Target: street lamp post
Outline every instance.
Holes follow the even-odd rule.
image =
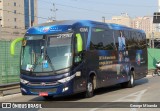
[[[105,22],[105,18],[106,17],[102,16],[102,22],[106,23]]]
[[[160,0],[158,0],[158,12],[160,12]],[[158,27],[160,27],[160,23],[159,22]],[[157,30],[160,32],[160,29]]]

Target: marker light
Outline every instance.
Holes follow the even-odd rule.
[[[58,80],[58,82],[63,83],[67,82],[74,78],[75,77],[75,73],[74,75],[68,77]]]
[[[22,79],[20,79],[20,82],[24,84],[30,83],[29,82],[29,81]]]

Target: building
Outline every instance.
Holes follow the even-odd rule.
[[[105,20],[105,22],[110,23],[114,23],[123,25],[137,29],[141,29],[145,31],[148,39],[152,38],[153,34],[152,32],[154,32],[154,38],[160,38],[158,25],[157,24],[153,24],[153,17],[149,16],[145,16],[141,17],[131,18],[127,13],[123,13],[119,16],[113,16],[111,20]]]
[[[25,22],[24,20],[25,25],[25,29],[27,29],[32,26],[38,23],[37,16],[37,0],[24,0],[24,7],[25,11],[24,9],[25,18]]]
[[[153,22],[152,24],[153,20],[153,17],[145,16],[143,17],[137,17],[133,19],[132,23],[132,27],[137,29],[141,29],[145,31],[147,33],[151,33],[156,30],[155,29],[153,26]]]
[[[130,16],[126,13],[121,13],[121,15],[119,16],[113,16],[111,20],[105,20],[105,22],[110,23],[114,23],[124,25],[130,27],[131,27],[132,23],[132,20]]]
[[[27,28],[28,28],[33,25],[38,23],[37,12],[37,0],[0,0],[0,15],[2,19],[1,20],[1,36],[0,38],[3,39],[13,39],[17,37],[23,36]]]

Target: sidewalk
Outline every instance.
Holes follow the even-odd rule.
[[[21,92],[20,89],[20,88],[16,89],[15,89],[3,91],[4,96],[13,95],[13,94],[17,94]],[[2,95],[1,97],[3,97]]]

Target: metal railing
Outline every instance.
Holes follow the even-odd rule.
[[[0,48],[1,46],[0,53],[0,85],[5,84],[6,84],[12,83],[19,82],[19,75],[20,73],[19,71],[20,67],[19,69],[20,59],[20,53],[21,43],[19,43],[16,45],[15,56],[12,56],[10,53],[10,47],[11,41],[1,40],[0,41]]]

